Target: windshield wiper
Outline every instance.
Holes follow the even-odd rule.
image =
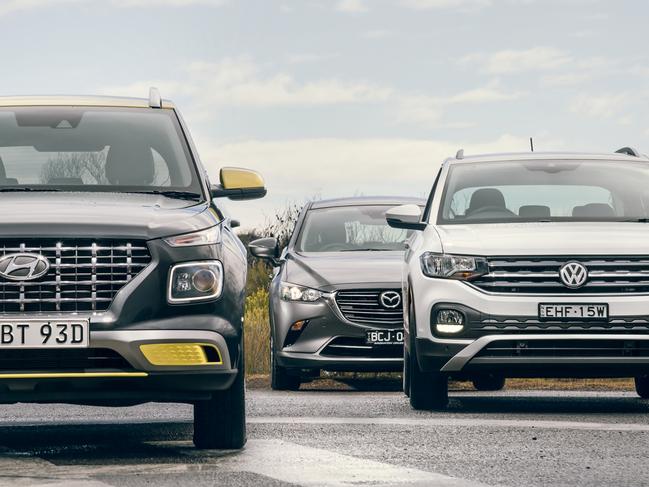
[[[159,195],[164,196],[170,198],[192,200],[199,200],[202,196],[199,194],[194,192],[182,191],[175,191],[171,190],[167,191],[163,190],[150,190],[146,191],[129,191],[126,193],[137,194],[148,194]]]
[[[0,192],[57,192],[62,190],[53,188],[45,188],[23,187],[0,187]]]

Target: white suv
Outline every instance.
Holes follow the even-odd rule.
[[[505,377],[635,377],[637,393],[647,399],[649,392],[649,158],[628,147],[606,155],[551,153],[508,154],[464,157],[462,151],[441,165],[423,215],[417,205],[399,206],[388,211],[387,220],[392,227],[418,230],[409,242],[405,258],[403,286],[405,323],[404,388],[414,409],[440,409],[448,403],[448,378],[469,379],[495,389],[502,386]]]

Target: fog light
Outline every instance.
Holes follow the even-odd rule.
[[[222,291],[223,285],[223,268],[221,262],[217,260],[211,261],[203,261],[183,263],[173,266],[169,274],[168,301],[171,303],[183,303],[204,300],[214,299],[219,297]]]
[[[307,322],[305,321],[307,320],[301,320],[293,323],[290,329],[292,330],[290,331],[301,331]]]
[[[459,311],[448,309],[442,309],[437,312],[435,329],[440,333],[453,334],[461,332],[464,327],[464,315]]]
[[[222,364],[220,352],[216,346],[211,344],[193,343],[159,343],[155,344],[144,344],[139,347],[145,357],[152,365],[161,366],[184,366],[217,365]]]

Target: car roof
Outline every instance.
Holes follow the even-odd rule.
[[[614,153],[590,153],[568,152],[522,152],[520,153],[500,153],[488,154],[468,155],[458,158],[457,156],[446,159],[445,164],[460,164],[482,162],[495,162],[512,161],[535,160],[603,160],[610,161],[649,162],[649,157],[642,155],[638,157],[618,152]]]
[[[387,205],[395,206],[409,204],[414,204],[422,206],[426,205],[426,199],[413,197],[389,196],[365,196],[361,197],[350,197],[313,201],[310,206],[310,209],[315,209],[336,207],[355,206]]]
[[[115,107],[142,108],[150,108],[150,101],[146,98],[124,97],[98,96],[78,96],[60,95],[54,96],[42,95],[40,96],[8,96],[0,97],[0,107],[60,106]],[[169,109],[174,109],[174,104],[168,100],[162,100],[162,108]]]

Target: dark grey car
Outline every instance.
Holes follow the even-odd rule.
[[[365,197],[320,201],[307,204],[300,214],[288,246],[281,253],[274,238],[256,240],[250,244],[251,254],[270,260],[276,267],[270,290],[272,388],[278,390],[297,389],[302,381],[318,376],[321,370],[338,371],[398,371],[402,369],[403,349],[403,313],[401,295],[401,269],[406,240],[411,232],[392,229],[385,222],[384,214],[393,205],[408,204],[426,205],[424,200],[398,197]]]

